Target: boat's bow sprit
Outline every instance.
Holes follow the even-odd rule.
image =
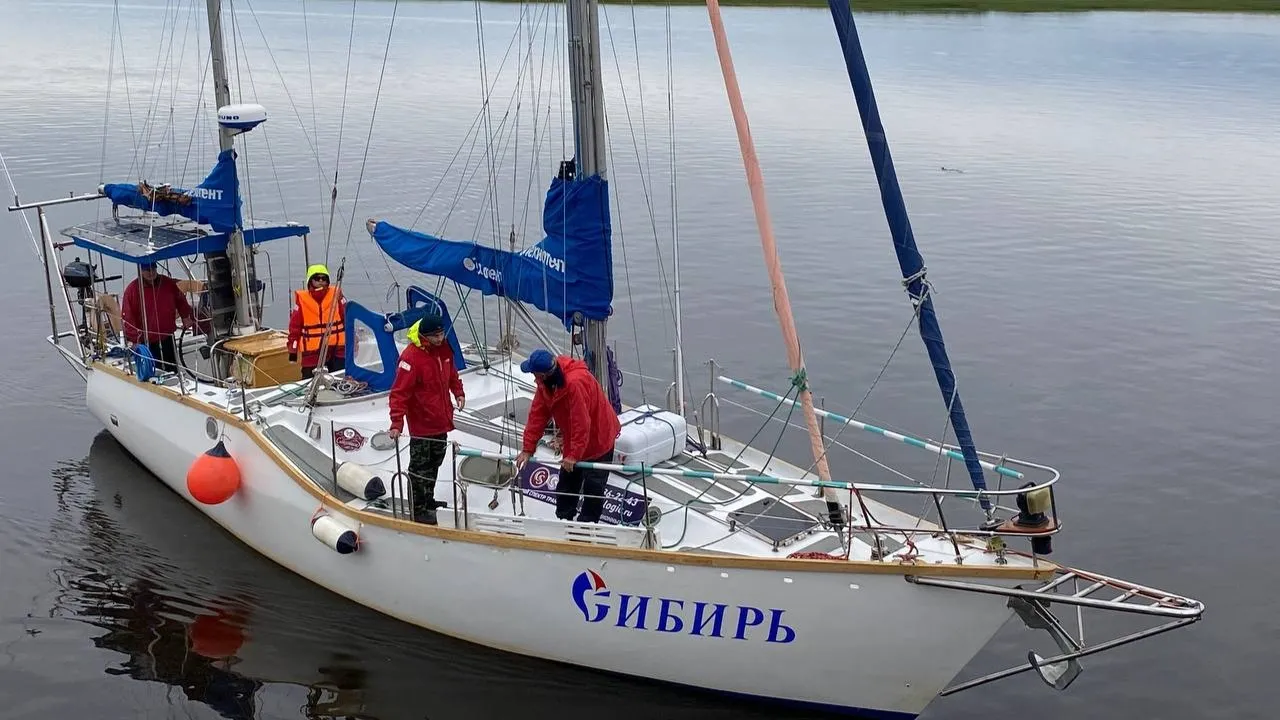
[[[1203,603],[1182,595],[1082,570],[1060,567],[1053,579],[1035,588],[1005,587],[964,580],[933,577],[907,577],[908,581],[920,585],[959,591],[1003,596],[1028,628],[1047,631],[1061,652],[1047,659],[1029,650],[1026,663],[982,676],[943,690],[940,695],[952,694],[1031,670],[1035,670],[1045,683],[1058,690],[1065,690],[1082,671],[1078,659],[1190,625],[1198,621],[1204,612]],[[1085,608],[1162,618],[1163,623],[1091,645],[1085,644],[1083,612]],[[1054,604],[1074,606],[1078,633],[1074,637],[1050,608]]]

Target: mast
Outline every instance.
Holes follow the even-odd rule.
[[[253,270],[254,261],[245,244],[242,229],[238,227],[233,230],[227,245],[227,255],[230,262],[231,286],[234,297],[234,317],[228,329],[231,336],[255,332],[257,325],[250,311],[251,283],[256,276]],[[228,107],[231,103],[229,82],[225,65],[221,23],[221,0],[206,0],[210,39],[211,63],[217,109]],[[236,131],[219,123],[219,143],[220,151],[231,149]]]
[[[916,245],[902,194],[896,176],[886,135],[879,115],[871,82],[848,0],[827,0],[838,35],[879,187],[883,205],[906,289],[918,312],[918,327],[932,365],[974,488],[980,490],[986,489],[983,471],[967,422],[932,301],[931,291],[926,281],[926,267]],[[992,503],[984,496],[980,506],[990,514]]]
[[[774,305],[786,346],[788,362],[793,374],[792,381],[802,405],[817,473],[821,481],[830,482],[830,476],[824,444],[811,393],[807,384],[807,374],[778,253],[766,198],[762,172],[755,150],[722,19],[718,0],[706,0],[719,60],[738,138],[767,270],[772,288]],[[838,496],[832,488],[826,487],[823,492],[832,526],[843,526],[843,515]]]
[[[607,180],[605,122],[599,45],[598,0],[566,0],[568,47],[574,130],[576,177],[589,177],[596,175]],[[586,360],[592,373],[607,392],[610,385],[607,354],[607,320],[586,319],[585,324],[585,336]]]

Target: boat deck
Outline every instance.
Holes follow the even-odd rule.
[[[992,552],[984,538],[949,534],[938,525],[903,512],[863,493],[863,504],[841,490],[841,501],[851,505],[853,532],[840,534],[826,525],[826,504],[818,488],[783,484],[760,484],[744,480],[610,473],[606,515],[598,527],[555,519],[553,498],[544,490],[514,477],[510,463],[486,457],[461,457],[451,450],[440,470],[435,497],[449,504],[437,513],[441,525],[488,532],[747,557],[784,557],[797,553],[821,553],[857,560],[976,565],[1029,565],[1036,561],[1021,554]],[[170,374],[157,379],[158,386],[243,417],[242,397],[262,432],[314,485],[355,509],[408,519],[403,473],[409,461],[407,438],[396,444],[385,434],[389,424],[386,393],[370,393],[360,387],[345,387],[338,373],[333,387],[320,389],[313,409],[305,406],[306,382],[240,391]],[[517,453],[533,391],[532,377],[519,372],[517,361],[491,355],[486,369],[473,348],[466,348],[468,368],[461,373],[467,396],[467,408],[457,412],[450,440],[462,448],[510,456]],[[691,439],[681,454],[653,467],[660,470],[692,470],[732,475],[817,479],[815,474],[729,438],[720,437],[719,449],[701,451]],[[337,485],[333,468],[346,461],[363,466],[387,481],[389,495],[372,501],[358,498]],[[555,466],[559,457],[543,445],[533,459]],[[642,518],[647,496],[655,534],[647,538]],[[123,358],[107,361],[124,368]]]

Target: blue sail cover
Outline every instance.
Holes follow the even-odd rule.
[[[421,273],[445,277],[489,295],[506,297],[533,305],[571,326],[575,312],[587,319],[604,320],[610,315],[613,287],[611,236],[607,182],[598,175],[574,180],[554,179],[546,196],[543,218],[544,240],[519,252],[504,251],[471,242],[452,241],[378,221],[371,234],[383,252],[403,265]]]
[[[827,0],[843,51],[846,66],[859,111],[872,162],[879,184],[884,209],[893,240],[898,261],[911,298],[919,303],[918,326],[944,399],[950,410],[950,417],[974,489],[986,489],[983,472],[965,415],[930,294],[926,290],[924,274],[925,266],[916,245],[904,201],[897,180],[886,135],[879,115],[869,74],[848,0]],[[984,509],[990,509],[990,502],[984,497],[981,504]]]
[[[191,190],[174,187],[156,188],[144,183],[133,184],[115,183],[105,185],[102,192],[116,205],[122,205],[145,211],[152,211],[162,215],[181,215],[195,222],[211,226],[216,232],[230,232],[241,226],[241,201],[238,191],[238,180],[234,150],[228,149],[220,153],[216,164],[204,181]]]

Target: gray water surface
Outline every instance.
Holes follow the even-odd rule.
[[[1278,385],[1270,363],[1280,346],[1280,263],[1276,251],[1280,184],[1280,20],[1267,16],[1115,14],[858,17],[892,149],[977,444],[1059,467],[1064,530],[1053,559],[1185,593],[1207,603],[1206,619],[1192,628],[1094,657],[1069,692],[1056,695],[1030,674],[934,702],[925,718],[978,718],[1013,712],[1046,718],[1274,718],[1267,686],[1280,635],[1270,537],[1280,505],[1275,485]],[[416,630],[345,601],[256,556],[161,486],[88,417],[76,377],[48,347],[43,280],[20,217],[0,217],[9,262],[1,263],[0,458],[0,717],[451,718],[601,716],[628,718],[811,717],[502,654]],[[243,156],[255,216],[283,216],[312,225],[311,252],[324,253],[330,183],[341,138],[338,221],[327,242],[331,266],[348,257],[346,293],[379,310],[416,277],[378,255],[359,226],[370,215],[453,237],[535,242],[540,199],[557,162],[572,152],[557,80],[564,58],[545,6],[370,2],[346,3],[237,2],[232,85],[272,113]],[[703,8],[670,9],[672,83],[668,81],[665,8],[603,7],[617,270],[612,336],[626,370],[670,376],[671,158],[676,158],[685,348],[695,398],[705,394],[708,356],[751,384],[782,389],[788,376],[733,128]],[[878,375],[911,320],[830,17],[822,10],[727,8],[725,13],[813,388],[833,410],[852,411]],[[90,191],[103,181],[199,181],[215,155],[211,101],[192,125],[204,65],[203,3],[121,3],[118,41],[112,3],[0,1],[0,148],[24,200]],[[908,333],[859,415],[923,435],[940,435],[944,410],[918,335]],[[1011,622],[965,671],[965,678],[1016,663],[1043,641]],[[304,265],[300,246],[271,248],[275,324]],[[495,86],[489,118],[496,178],[490,185],[484,133],[473,134],[485,75]],[[627,376],[626,399],[661,402],[666,383]],[[748,438],[760,417],[728,406],[725,429]],[[69,205],[50,217],[55,230],[107,209]],[[841,477],[884,479],[847,456],[832,462]],[[863,451],[920,459],[875,439],[845,437]],[[794,432],[779,452],[803,463],[804,437]],[[1092,640],[1127,626],[1104,621],[1088,629]],[[732,393],[725,398],[768,413],[771,407]],[[378,92],[392,8],[397,19]],[[850,646],[845,663],[875,662]],[[508,108],[522,66],[521,105]],[[910,624],[888,607],[883,621]],[[667,101],[677,113],[672,142]]]

